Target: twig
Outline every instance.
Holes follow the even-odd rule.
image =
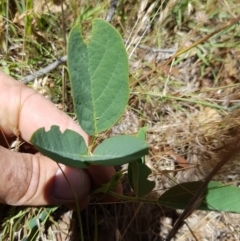
[[[112,20],[114,14],[117,7],[117,4],[118,0],[112,0],[110,6],[110,8],[108,12],[106,17],[106,21],[109,22]]]
[[[66,62],[67,58],[67,55],[64,56],[55,61],[49,65],[31,74],[24,77],[23,77],[22,81],[23,83],[27,83],[32,81],[36,78],[44,75],[50,72],[56,68],[61,64],[65,62]]]

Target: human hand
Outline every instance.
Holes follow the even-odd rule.
[[[71,118],[61,111],[56,108],[51,102],[31,89],[23,85],[0,71],[0,126],[1,130],[0,135],[0,203],[4,203],[12,205],[56,205],[60,204],[75,205],[74,195],[57,163],[39,153],[35,154],[20,153],[11,151],[7,148],[5,136],[9,142],[19,132],[21,139],[28,142],[35,131],[43,126],[48,131],[52,125],[58,125],[62,131],[69,129],[73,130],[81,134],[87,143],[89,142],[89,137]],[[78,197],[81,209],[85,208],[89,202],[89,194],[90,190],[100,187],[102,183],[108,182],[115,171],[113,167],[104,167],[92,166],[87,170],[71,168],[61,165],[64,172]],[[122,187],[118,186],[115,191],[121,193]],[[103,201],[113,201],[113,198],[109,197]]]

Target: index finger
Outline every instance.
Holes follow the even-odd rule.
[[[68,129],[75,131],[82,135],[87,144],[89,141],[89,136],[83,131],[81,127],[74,122],[68,115],[61,111],[51,102],[43,96],[7,75],[0,71],[0,94],[1,92],[0,101],[0,125],[4,133],[9,136],[16,135],[18,130],[19,130],[21,136],[25,141],[29,142],[33,133],[38,129],[44,126],[46,130],[49,130],[52,125],[56,125],[59,126],[61,131]]]

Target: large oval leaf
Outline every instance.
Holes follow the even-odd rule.
[[[90,135],[95,135],[110,128],[120,117],[123,113],[129,97],[128,70],[128,59],[122,39],[118,32],[108,23],[103,20],[95,19],[93,22],[92,36],[88,44],[84,42],[80,25],[75,26],[70,33],[68,45],[68,66],[72,89],[75,110],[80,124],[85,131]]]

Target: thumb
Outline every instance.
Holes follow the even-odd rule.
[[[67,167],[63,165],[61,170],[58,165],[50,159],[39,154],[34,155],[30,154],[13,152],[0,146],[0,203],[3,203],[13,205],[55,205],[61,204],[74,205],[75,201],[75,195],[69,185],[70,184],[74,191],[80,203],[80,209],[83,209],[89,204],[90,178],[85,170]],[[63,176],[62,170],[65,172],[65,176]],[[67,176],[69,183],[65,180]]]

